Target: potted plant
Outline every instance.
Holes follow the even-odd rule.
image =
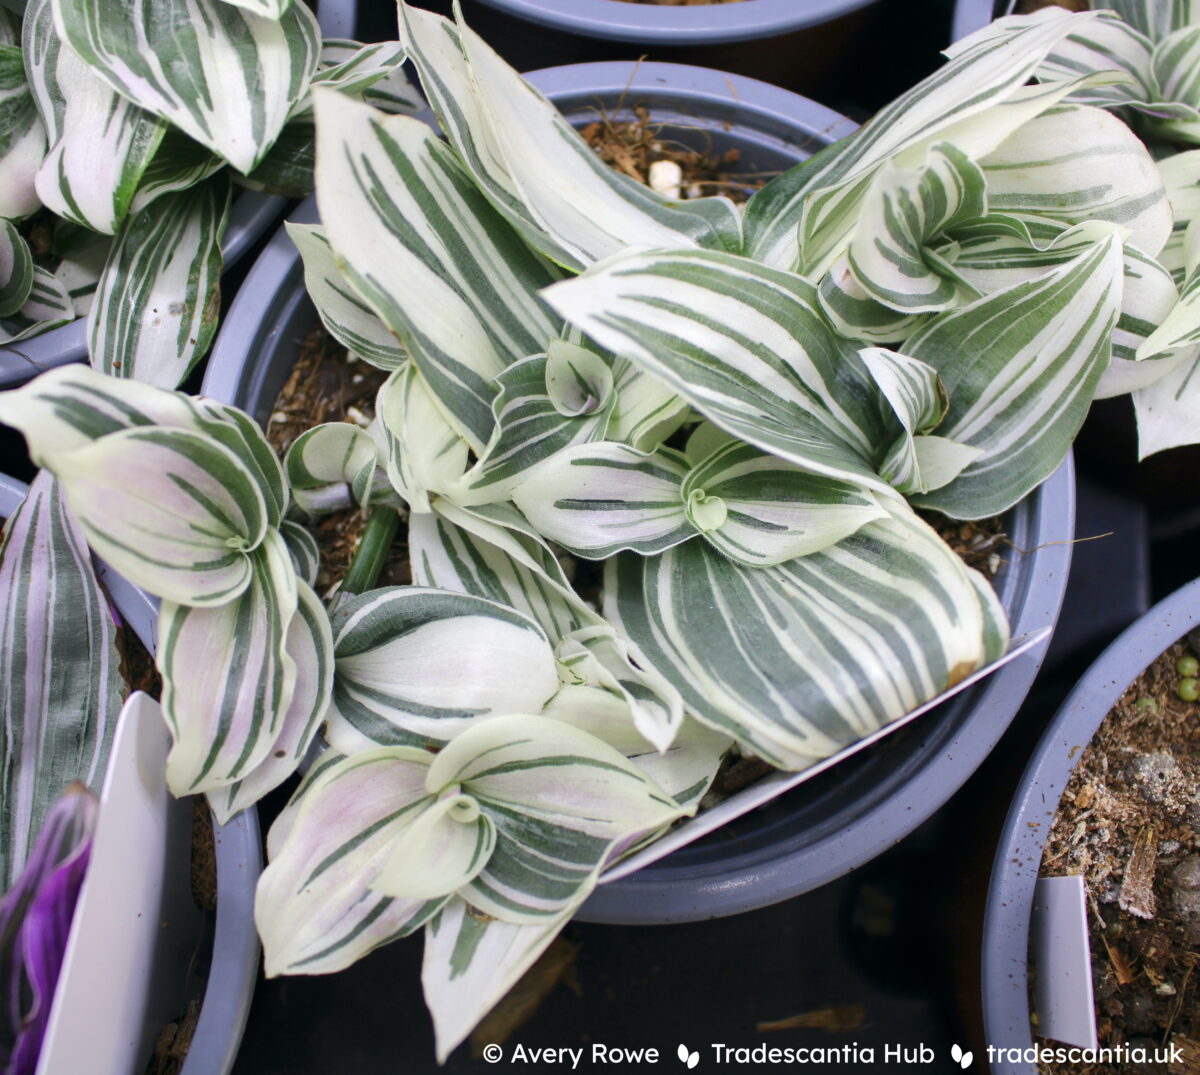
[[[70,751],[37,779],[30,763],[6,765],[14,781],[47,785],[49,795],[59,795],[71,779],[91,781],[98,802],[88,865],[75,914],[63,919],[64,964],[53,997],[41,995],[41,1071],[77,1065],[80,1047],[87,1063],[144,1069],[163,1026],[183,1019],[193,1004],[184,1072],[229,1072],[247,1019],[260,950],[252,922],[253,889],[262,863],[257,815],[253,808],[212,830],[215,905],[203,911],[194,904],[190,882],[194,799],[174,799],[140,774],[161,769],[169,741],[156,704],[139,693],[120,711],[109,711],[110,729],[96,739],[97,760],[72,770]],[[98,565],[97,614],[129,627],[151,654],[155,646],[156,603],[105,565]],[[41,548],[20,558],[28,566],[57,553],[49,517],[62,510],[59,496],[43,473],[37,481],[39,521],[27,523],[13,541],[26,541],[26,528],[42,533]],[[14,516],[28,497],[28,486],[0,474],[0,519]],[[23,625],[26,652],[32,654],[42,630],[53,632],[53,602]],[[63,692],[72,690],[67,671],[77,665],[49,638],[50,674]],[[26,732],[32,728],[35,706],[31,696],[24,709]],[[73,598],[69,618],[78,624],[84,616],[79,599]],[[59,593],[76,593],[59,568]],[[56,692],[45,692],[52,707]],[[102,789],[97,775],[108,773]],[[6,584],[6,599],[16,596]],[[56,736],[65,742],[65,727]]]
[[[728,200],[644,188],[613,175],[546,100],[523,83],[470,29],[400,5],[402,37],[448,138],[335,93],[315,94],[321,227],[293,227],[318,310],[332,335],[389,372],[368,429],[336,421],[303,432],[280,463],[254,422],[226,404],[64,370],[0,398],[0,417],[24,431],[35,459],[59,473],[95,547],[164,601],[159,621],[173,788],[204,790],[223,817],[279,784],[303,757],[319,725],[329,744],[273,827],[256,909],[270,973],[333,971],[384,942],[425,927],[427,991],[444,1056],[588,897],[602,872],[696,809],[732,740],[781,769],[811,770],[1003,659],[1012,628],[990,583],[963,564],[914,507],[969,521],[1009,510],[1058,469],[1114,354],[1145,335],[1144,293],[1122,287],[1125,276],[1151,277],[1150,257],[1070,188],[1013,183],[1011,161],[1041,159],[1057,175],[1039,119],[1080,81],[1026,88],[1027,77],[1076,24],[1053,11],[1027,21],[1015,45],[983,36],[855,134],[774,178],[739,212]],[[1128,230],[1146,245],[1163,230],[1165,196],[1148,157],[1088,111],[1068,115],[1106,131],[1103,155],[1136,161],[1118,174]],[[362,540],[326,607],[314,591],[316,549],[291,507],[311,517],[345,505],[368,513]],[[414,585],[375,586],[403,511]],[[1043,213],[998,212],[996,195],[1041,197]]]
[[[1030,923],[1039,876],[1080,870],[1073,857],[1064,857],[1047,871],[1043,856],[1062,808],[1081,813],[1088,797],[1125,797],[1138,801],[1137,787],[1153,796],[1170,765],[1156,754],[1147,755],[1130,731],[1138,725],[1149,730],[1168,717],[1150,684],[1131,690],[1145,671],[1200,623],[1200,583],[1193,582],[1159,603],[1115,640],[1077,683],[1042,738],[1021,779],[996,850],[984,922],[982,982],[986,1041],[1001,1052],[990,1063],[997,1074],[1036,1071],[1030,989]],[[1121,934],[1152,926],[1143,903],[1126,913],[1139,876],[1136,864],[1124,863],[1105,883],[1097,881],[1098,868],[1086,870],[1087,903],[1111,925],[1109,937],[1092,940],[1092,959],[1098,967],[1113,959],[1131,973],[1118,986],[1118,994],[1132,1003],[1142,986],[1127,988],[1141,970],[1139,957],[1122,955],[1131,939]],[[1080,817],[1077,843],[1091,839],[1097,868],[1106,860],[1106,848],[1126,836],[1103,809],[1094,823]],[[1156,838],[1148,850],[1151,867],[1162,859],[1158,887],[1172,885],[1172,872],[1189,853],[1186,847],[1165,850]],[[1193,706],[1172,652],[1159,684],[1169,685],[1168,704],[1186,709]],[[1101,748],[1086,749],[1109,714],[1114,732]],[[1161,1028],[1137,1022],[1130,1007],[1131,1034],[1160,1038]],[[1161,830],[1170,824],[1171,805],[1160,797],[1153,809]],[[1109,774],[1103,778],[1091,760],[1108,754]],[[1180,658],[1187,672],[1196,658],[1186,646]],[[1090,977],[1093,967],[1085,957],[1077,962],[1078,970]],[[1092,775],[1072,781],[1072,775],[1085,764]],[[1097,839],[1093,826],[1101,824],[1112,829]],[[1169,894],[1160,911],[1169,918],[1172,910]],[[1082,991],[1079,981],[1071,988],[1077,997]],[[1069,801],[1062,798],[1069,785],[1073,789]],[[1172,985],[1187,990],[1186,981]]]
[[[14,120],[21,128],[7,134],[0,155],[11,197],[1,205],[4,293],[0,300],[0,387],[18,384],[47,368],[92,356],[99,367],[176,384],[206,349],[216,325],[217,277],[249,251],[281,214],[296,178],[286,170],[303,150],[305,117],[301,108],[275,154],[262,159],[251,177],[249,158],[222,170],[221,147],[211,156],[191,137],[201,133],[166,96],[147,95],[121,82],[110,53],[80,60],[83,41],[66,42],[55,27],[51,2],[28,6],[23,20],[7,12],[0,16],[0,51],[10,70]],[[329,45],[322,71],[343,63],[353,49],[343,41],[354,33],[355,5],[347,0],[324,0],[316,17],[284,16],[288,35],[311,38],[313,63],[323,37]],[[184,342],[174,346],[153,313],[159,294],[132,296],[120,280],[158,278],[163,295],[170,291],[169,271],[187,273],[203,262],[208,273],[202,289],[183,304],[192,323],[187,330],[171,321]],[[142,335],[158,337],[157,352],[175,353],[151,363],[118,333],[91,324],[104,318],[101,310],[88,322],[98,286],[102,304],[148,306],[132,320]],[[174,254],[157,265],[135,264],[134,249],[147,239],[174,246]],[[103,132],[86,118],[110,106],[114,117]],[[214,173],[236,174],[234,197],[229,199]],[[280,49],[283,38],[271,41],[267,18],[259,42],[267,51]],[[188,197],[180,192],[206,184],[215,191],[212,198]],[[279,66],[286,90],[294,96],[303,87],[287,85],[287,71]],[[96,159],[114,162],[112,168],[95,169]],[[29,237],[35,239],[36,259],[30,257]],[[248,28],[261,13],[240,20]],[[126,27],[126,40],[135,42],[138,36]],[[265,84],[246,92],[266,93]],[[222,62],[237,64],[227,53]]]

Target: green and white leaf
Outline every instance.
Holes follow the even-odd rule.
[[[447,418],[418,368],[411,362],[406,362],[391,375],[376,395],[376,413],[386,455],[386,470],[393,487],[415,513],[431,511],[430,494],[458,495],[469,462],[468,445]]]
[[[607,360],[594,352],[560,339],[551,341],[548,354],[533,355],[510,366],[496,378],[501,390],[493,404],[495,430],[482,458],[467,476],[469,488],[456,499],[464,503],[505,499],[530,470],[564,448],[603,438],[616,401],[612,370]]]
[[[159,145],[158,151],[146,167],[129,209],[131,215],[139,213],[160,196],[193,188],[226,167],[226,163],[209,149],[174,127],[168,127]]]
[[[88,353],[92,365],[103,372],[168,388],[177,387],[210,347],[218,325],[220,276],[224,264],[221,246],[228,218],[230,190],[228,176],[220,176],[189,190],[160,196],[150,206],[128,219],[119,233],[99,283],[89,319]]]
[[[102,785],[110,747],[124,691],[113,621],[105,595],[94,573],[84,534],[70,513],[56,481],[48,471],[40,471],[18,511],[9,519],[0,553],[0,708],[3,750],[0,754],[0,887],[8,891],[25,861],[45,815],[66,786],[77,780],[94,787]]]
[[[112,238],[62,221],[60,231],[73,228],[74,234],[60,246],[60,260],[54,271],[54,276],[70,296],[75,314],[83,318],[90,313],[98,283],[103,273],[112,245]]]
[[[610,561],[606,582],[606,613],[637,647],[640,657],[671,681],[696,717],[782,769],[801,770],[933,698],[1003,651],[1008,631],[996,599],[985,600],[970,573],[937,535],[902,503],[888,503],[889,518],[870,523],[835,546],[772,568],[748,569],[734,563],[701,541],[683,544],[652,560],[625,554]]]
[[[1180,351],[1163,377],[1133,393],[1138,436],[1138,454],[1139,460],[1168,449],[1200,442],[1200,435],[1195,418],[1200,399],[1200,349],[1193,346]]]
[[[939,433],[950,440],[984,450],[952,481],[913,500],[955,518],[977,519],[1001,513],[1026,495],[1059,467],[1080,427],[1111,356],[1111,337],[1120,309],[1123,274],[1122,244],[1116,234],[1094,240],[1091,249],[1035,280],[993,293],[962,309],[939,315],[905,344],[906,353],[936,369],[949,395],[950,407]]]
[[[240,595],[251,584],[255,571],[250,554],[267,536],[266,504],[250,470],[230,451],[210,437],[183,429],[132,428],[111,434],[81,448],[46,454],[43,464],[59,477],[73,512],[77,515],[92,548],[131,582],[166,600],[199,607],[225,604]]]
[[[585,732],[548,717],[510,714],[474,725],[439,752],[430,765],[426,785],[429,789],[461,786],[496,826],[496,847],[483,869],[460,892],[475,908],[508,922],[536,922],[555,917],[569,906],[607,860],[686,813],[619,751]]]
[[[267,19],[280,19],[292,5],[292,0],[224,0],[222,1],[246,10]]]
[[[157,663],[163,679],[162,708],[173,741],[166,767],[167,785],[176,796],[216,791],[247,777],[270,753],[282,729],[284,717],[291,704],[297,678],[296,662],[287,651],[288,628],[297,608],[297,583],[287,546],[274,529],[248,557],[251,573],[249,585],[233,600],[214,607],[191,607],[164,600],[160,612]]]
[[[395,337],[349,285],[339,269],[322,226],[288,223],[284,226],[300,253],[304,266],[306,288],[327,330],[345,347],[371,364],[383,369],[397,369],[406,360],[406,353]]]
[[[426,105],[420,95],[401,70],[408,56],[399,41],[388,41],[365,44],[345,39],[326,39],[322,43],[319,65],[312,79],[312,85],[337,90],[349,96],[363,98],[374,88],[384,83],[380,93],[371,96],[371,102],[382,108],[381,100],[407,88],[407,93],[403,93],[404,109],[390,108],[384,109],[393,114],[402,110],[412,115]]]
[[[1053,6],[1020,18],[1013,31],[997,37],[988,27],[945,50],[950,59],[942,68],[893,101],[815,167],[799,166],[774,180],[746,204],[746,253],[767,265],[790,269],[799,264],[806,274],[817,276],[827,271],[848,243],[873,176],[888,161],[911,168],[936,142],[949,142],[973,161],[983,157],[1029,120],[1083,86],[1119,80],[1125,76],[1092,75],[1040,85],[1026,85],[1042,61],[1059,42],[1097,16],[1093,14],[1073,15]]]
[[[1152,67],[1154,43],[1138,25],[1107,11],[1098,11],[1098,17],[1082,25],[1054,48],[1039,67],[1037,77],[1050,80],[1077,77],[1097,71],[1115,70],[1125,74],[1128,80],[1110,85],[1084,88],[1072,94],[1071,99],[1077,103],[1111,108],[1129,105],[1136,107],[1154,101],[1158,94]],[[1172,5],[1168,3],[1155,5],[1164,11]],[[1094,10],[1111,5],[1096,3]]]
[[[613,363],[616,401],[605,434],[608,439],[626,443],[638,451],[649,452],[657,448],[688,419],[691,413],[690,406],[661,378],[643,371],[626,359],[616,359]]]
[[[345,968],[375,948],[419,929],[446,901],[398,900],[373,892],[371,887],[398,837],[432,799],[424,786],[430,755],[407,748],[370,750],[342,758],[330,751],[311,773],[273,827],[268,842],[270,861],[258,882],[254,917],[263,943],[266,975],[328,973]]]
[[[1159,99],[1146,109],[1152,118],[1150,124],[1152,132],[1159,137],[1170,141],[1196,144],[1200,139],[1200,81],[1195,73],[1200,57],[1200,24],[1180,26],[1157,43],[1153,56],[1152,69],[1159,92]],[[1164,112],[1167,118],[1158,119]]]
[[[419,587],[394,587],[372,591],[349,600],[340,607],[335,632],[336,677],[326,736],[334,747],[345,754],[375,746],[421,745],[446,743],[477,722],[507,713],[538,712],[560,686],[551,645],[536,624],[510,607],[467,595]]]
[[[394,501],[396,496],[379,465],[377,446],[368,432],[350,422],[330,422],[308,429],[289,447],[285,459],[285,468],[293,499],[298,507],[313,516],[341,510],[354,506],[365,509],[370,503]]]
[[[7,317],[0,317],[0,344],[10,344],[70,322],[75,318],[74,304],[64,285],[52,274],[34,264],[31,288],[25,301],[17,312]]]
[[[118,95],[60,37],[55,28],[51,0],[36,0],[28,6],[24,23],[24,50],[31,91],[47,133],[49,148],[36,176],[36,189],[41,202],[60,216],[103,233],[115,234],[128,213],[137,188],[167,129],[167,123]]]
[[[1172,212],[1159,170],[1143,143],[1122,120],[1098,108],[1063,104],[1029,121],[979,162],[986,176],[989,209],[1014,215],[1031,214],[1071,224],[1092,220],[1108,221],[1128,230],[1125,240],[1152,257],[1158,254],[1172,231]]]
[[[747,566],[767,566],[816,552],[849,536],[870,521],[887,515],[874,496],[860,487],[804,471],[787,462],[736,441],[721,448],[687,475],[680,490],[690,522],[719,552]]]
[[[293,568],[298,578],[310,587],[314,586],[319,568],[319,549],[316,540],[306,528],[293,520],[284,519],[280,525],[280,533],[286,544],[291,557]]]
[[[266,18],[218,0],[53,0],[55,23],[60,35],[100,77],[127,100],[168,121],[242,172],[249,173],[262,160],[281,131],[295,103],[305,96],[318,59],[321,33],[315,17],[303,3],[293,5],[278,19]]]
[[[535,291],[555,279],[555,273],[525,245],[486,200],[451,152],[423,123],[405,116],[388,117],[332,91],[314,93],[318,133],[317,197],[328,239],[346,279],[398,338],[461,435],[480,453],[491,435],[495,376],[513,361],[543,351],[559,331]]]
[[[484,192],[528,243],[561,265],[576,271],[634,244],[665,247],[702,246],[737,252],[741,247],[741,224],[737,208],[725,197],[677,200],[657,193],[608,167],[550,102],[512,69],[470,28],[400,2],[400,32],[444,131]]]
[[[34,212],[41,204],[35,188],[35,177],[46,150],[46,133],[27,81],[21,47],[17,44],[0,44],[0,219],[20,219]]]
[[[296,672],[291,701],[283,712],[278,733],[261,761],[235,784],[208,792],[208,799],[218,820],[222,824],[281,784],[295,771],[307,753],[328,708],[333,684],[333,641],[328,616],[320,600],[305,581],[297,580],[297,608],[287,627],[284,645],[285,656],[294,663]]]
[[[559,451],[526,477],[512,492],[513,501],[540,535],[587,559],[604,559],[625,548],[645,555],[653,555],[697,534],[688,516],[681,488],[688,470],[685,458],[667,448],[649,455],[615,442],[576,445]]]
[[[612,352],[623,355],[667,383],[696,410],[730,434],[813,472],[890,494],[890,487],[876,474],[874,458],[885,431],[873,383],[853,343],[836,335],[820,312],[815,289],[803,278],[740,258],[708,251],[628,252],[545,291],[547,301],[569,321]]]
[[[1,220],[0,225],[0,318],[7,319],[18,313],[28,300],[34,284],[34,266],[30,249],[24,238],[11,221]]]
[[[425,927],[422,977],[424,997],[434,1022],[437,1061],[441,1064],[521,978],[549,946],[594,887],[594,881],[559,915],[543,923],[520,925],[500,921],[475,910],[463,898],[453,898]]]

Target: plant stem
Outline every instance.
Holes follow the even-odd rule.
[[[372,509],[354,555],[338,591],[340,596],[356,595],[373,588],[385,564],[399,525],[399,515],[396,509],[384,504]]]

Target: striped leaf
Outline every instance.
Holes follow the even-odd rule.
[[[949,393],[950,409],[939,431],[945,437],[984,450],[950,484],[915,498],[914,502],[958,518],[976,519],[1001,513],[1026,495],[1059,466],[1082,422],[1111,356],[1111,335],[1119,312],[1123,274],[1122,246],[1117,235],[1096,239],[1085,252],[1031,282],[1000,290],[962,309],[938,316],[906,343],[906,353],[936,369]]]
[[[21,234],[9,220],[2,220],[0,224],[0,319],[7,319],[18,313],[30,297],[34,281],[34,267],[30,248]]]
[[[268,841],[269,863],[258,881],[254,916],[263,945],[266,975],[328,973],[346,968],[371,950],[420,928],[446,901],[397,900],[372,891],[370,887],[390,854],[396,839],[433,799],[424,788],[430,755],[410,748],[372,749],[343,758],[330,751],[310,774],[272,828]]]
[[[326,39],[322,43],[319,65],[313,76],[312,85],[335,89],[349,96],[366,97],[369,91],[383,83],[380,91],[369,96],[370,102],[390,113],[404,111],[412,115],[425,106],[418,92],[408,81],[402,70],[407,57],[404,48],[398,41],[388,41],[366,44],[344,39]],[[403,99],[403,108],[386,108],[382,101],[398,98]]]
[[[114,235],[129,212],[135,192],[167,129],[167,123],[118,95],[60,37],[55,28],[51,0],[33,0],[25,14],[23,46],[32,93],[47,133],[49,148],[36,177],[37,193],[43,203],[58,215],[100,232]]]
[[[267,19],[280,19],[292,5],[292,0],[225,0],[223,1]]]
[[[984,215],[991,192],[979,167],[948,142],[932,146],[920,168],[905,169],[887,162],[879,169],[865,198],[846,254],[856,282],[868,295],[889,308],[908,314],[930,313],[951,308],[958,302],[959,288],[956,281],[943,275],[941,264],[930,260],[925,249],[936,237],[960,222]]]
[[[306,755],[327,712],[333,684],[333,643],[328,617],[320,600],[304,580],[297,581],[298,604],[287,628],[284,651],[296,666],[296,676],[291,702],[283,713],[279,731],[262,761],[236,783],[208,793],[208,801],[221,824],[260,799],[293,774]]]
[[[1054,48],[1039,67],[1038,78],[1055,79],[1078,77],[1096,71],[1115,70],[1127,75],[1127,81],[1082,89],[1072,94],[1072,101],[1102,107],[1137,106],[1151,101],[1158,95],[1152,68],[1154,44],[1145,29],[1139,29],[1138,24],[1110,11],[1098,11],[1098,17],[1082,25]],[[1097,2],[1095,9],[1112,6]],[[1170,4],[1157,4],[1164,12]]]
[[[545,716],[509,715],[479,723],[450,742],[431,762],[425,786],[431,790],[460,786],[495,825],[496,845],[484,868],[459,892],[472,906],[503,921],[532,923],[558,917],[591,882],[597,869],[626,846],[637,842],[687,813],[616,749],[578,729]]]
[[[221,246],[228,218],[230,185],[226,174],[186,191],[160,196],[147,208],[129,219],[119,234],[97,288],[89,323],[88,347],[91,364],[105,373],[174,389],[208,350],[218,325],[220,276],[223,266]]]
[[[287,222],[285,226],[303,261],[306,289],[328,331],[345,347],[371,364],[383,369],[396,369],[406,360],[405,351],[376,315],[358,296],[346,281],[338,267],[324,230],[321,226]]]
[[[393,487],[415,512],[430,511],[430,493],[456,493],[462,486],[461,480],[468,467],[468,445],[447,419],[421,373],[413,363],[407,362],[391,375],[377,393],[376,412],[386,454],[386,470]]]
[[[698,720],[728,734],[777,767],[796,771],[835,752],[939,694],[1001,652],[1008,632],[995,598],[985,602],[970,573],[935,533],[902,504],[888,504],[890,518],[874,521],[829,549],[770,568],[750,569],[739,566],[700,541],[683,544],[654,559],[623,555],[610,561],[606,581],[606,612],[647,663],[671,681]]]
[[[691,410],[686,400],[680,397],[670,385],[657,376],[644,372],[626,359],[616,359],[612,366],[615,385],[615,403],[605,434],[608,439],[624,442],[638,451],[651,451],[663,444],[691,415]]]
[[[816,167],[799,166],[769,183],[746,207],[746,252],[757,260],[778,268],[800,268],[813,276],[825,273],[848,242],[874,175],[888,160],[907,167],[921,160],[930,145],[947,141],[974,161],[987,154],[1023,124],[1083,85],[1112,80],[1096,75],[1038,86],[1025,85],[1054,46],[1094,18],[1094,14],[1073,15],[1051,6],[1011,24],[1012,32],[993,38],[987,28],[947,49],[948,63],[887,106]]]
[[[421,899],[430,900],[450,895],[473,880],[485,866],[496,848],[496,828],[490,817],[481,811],[478,803],[469,795],[450,787],[395,839],[389,858],[372,884],[372,890],[403,900]]]
[[[13,883],[52,804],[74,780],[100,788],[124,691],[112,615],[93,569],[83,532],[69,511],[55,478],[44,470],[35,479],[24,502],[8,522],[0,552],[0,647],[4,668],[0,678],[1,741],[0,766],[0,890],[7,891]]]
[[[242,172],[250,172],[261,161],[281,131],[295,103],[305,95],[318,58],[321,36],[315,17],[303,3],[292,5],[280,19],[266,18],[218,0],[53,0],[54,19],[60,35],[101,78],[126,99],[171,123]]]
[[[994,211],[1019,215],[1027,212],[1073,225],[1088,220],[1109,221],[1129,230],[1125,240],[1152,257],[1160,251],[1172,229],[1172,215],[1163,182],[1155,163],[1139,138],[1121,120],[1097,108],[1069,105],[1052,109],[1030,121],[979,162],[986,176],[989,207]]]
[[[1161,451],[1200,442],[1195,419],[1196,408],[1200,399],[1200,349],[1194,347],[1182,350],[1164,375],[1150,384],[1140,388],[1132,394],[1137,424],[1139,460]]]
[[[239,186],[250,190],[292,198],[304,198],[311,194],[315,187],[314,173],[315,165],[315,123],[310,113],[289,120],[265,157],[249,175],[237,174],[236,181]]]
[[[217,791],[250,775],[274,748],[292,701],[297,680],[297,666],[286,645],[289,625],[297,610],[297,583],[285,542],[273,529],[249,556],[250,582],[236,598],[214,607],[192,607],[164,599],[160,610],[157,663],[163,678],[162,708],[173,742],[166,763],[167,785],[176,796]]]
[[[734,436],[819,474],[889,492],[889,486],[875,473],[874,458],[884,430],[871,379],[853,344],[837,336],[820,313],[814,287],[799,277],[737,257],[706,251],[681,251],[665,253],[628,253],[546,290],[547,301],[565,318],[603,346],[630,359],[671,386],[700,413]]]
[[[54,276],[70,297],[76,317],[86,317],[91,310],[97,286],[102,275],[112,244],[111,237],[72,225],[63,220],[58,228],[59,233],[68,232],[70,237],[56,244],[56,251],[61,258],[54,270]]]
[[[543,351],[559,331],[535,291],[555,279],[552,270],[526,246],[489,204],[451,152],[423,123],[406,116],[389,117],[333,91],[314,92],[318,134],[317,198],[328,239],[346,279],[400,341],[458,431],[478,453],[492,434],[493,378],[513,361]]]
[[[621,699],[627,718],[643,740],[664,751],[671,745],[683,719],[682,701],[673,687],[632,655],[627,644],[595,610],[574,592],[553,552],[534,532],[520,532],[507,517],[505,526],[443,501],[436,515],[414,514],[409,519],[409,541],[414,583],[470,594],[512,607],[536,622],[554,644],[560,680],[571,685],[595,686]],[[501,516],[511,508],[489,508]]]
[[[287,478],[295,504],[310,515],[324,514],[354,506],[365,508],[371,503],[395,499],[385,474],[379,470],[376,444],[366,431],[348,422],[331,422],[306,430],[289,448],[284,461]]]
[[[17,44],[0,43],[0,219],[20,219],[32,213],[41,205],[35,187],[35,177],[46,150],[46,134],[27,80],[21,47]]]
[[[561,265],[576,271],[634,244],[673,248],[696,245],[738,252],[742,246],[738,209],[725,197],[678,200],[661,195],[608,167],[548,100],[527,83],[469,28],[400,2],[400,33],[444,131],[484,192],[527,242]]]
[[[74,304],[70,295],[64,286],[55,276],[39,266],[33,265],[31,286],[27,297],[18,311],[8,317],[0,317],[0,344],[10,344],[70,322],[75,318]]]
[[[872,494],[854,485],[808,473],[752,447],[734,442],[722,447],[688,474],[680,489],[690,523],[719,551],[740,563],[752,566],[767,566],[816,552],[849,536],[870,521],[887,515]]]
[[[316,540],[305,527],[291,520],[284,520],[280,525],[280,532],[288,548],[297,577],[310,587],[314,587],[319,567],[319,550]]]
[[[1137,31],[1154,41],[1162,40],[1174,27],[1184,25],[1195,20],[1195,0],[1170,0],[1164,3],[1157,0],[1096,0],[1094,8],[1111,10]]]
[[[604,559],[625,548],[650,556],[694,536],[696,531],[689,519],[681,488],[688,471],[685,458],[667,448],[647,455],[615,442],[578,445],[561,450],[531,473],[511,494],[515,503],[540,535],[587,559]]]
[[[557,936],[595,885],[583,885],[578,896],[563,912],[547,921],[521,925],[500,921],[477,911],[461,898],[453,898],[425,927],[422,978],[424,995],[434,1023],[437,1061],[442,1063],[522,977]]]
[[[250,552],[262,542],[268,530],[264,499],[249,469],[233,453],[209,437],[181,429],[135,428],[113,433],[83,447],[46,455],[45,465],[59,477],[73,512],[77,515],[92,548],[131,582],[167,600],[199,607],[220,605],[233,600],[250,586],[255,572]]]
[[[1160,106],[1160,102],[1169,102],[1176,105],[1175,114],[1162,119],[1153,118],[1151,125],[1154,134],[1164,139],[1195,144],[1200,140],[1200,82],[1195,69],[1200,61],[1200,25],[1180,26],[1160,41],[1155,48],[1152,64],[1152,71],[1159,90],[1159,101],[1153,102],[1146,110],[1154,118],[1168,111]]]
[[[146,167],[129,209],[131,215],[138,214],[160,196],[194,187],[225,167],[225,162],[206,147],[174,127],[168,126],[157,152]]]
[[[496,378],[501,390],[493,404],[495,431],[481,459],[467,476],[471,480],[467,491],[455,498],[462,502],[505,500],[531,469],[566,447],[602,438],[617,400],[610,363],[594,352],[560,339],[551,342],[548,354],[533,355],[510,366]]]
[[[371,591],[343,603],[335,629],[336,680],[326,735],[333,747],[346,754],[375,746],[443,744],[478,721],[509,712],[538,712],[559,687],[553,650],[540,628],[513,609],[475,597],[420,587],[394,587]]]

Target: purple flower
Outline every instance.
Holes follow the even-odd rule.
[[[97,803],[96,797],[81,784],[73,784],[49,812],[19,879],[0,904],[0,1064],[5,1075],[34,1075],[68,939],[74,911],[90,855]]]

